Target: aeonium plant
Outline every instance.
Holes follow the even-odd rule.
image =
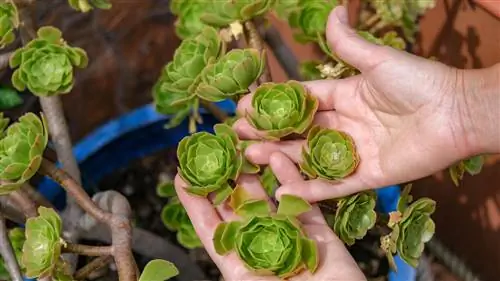
[[[5,132],[4,131],[9,121],[7,118],[3,118],[3,113],[0,113],[0,180],[2,180],[0,187],[0,194],[4,195],[18,189],[22,184],[30,179],[37,171],[41,163],[43,154],[48,142],[48,135],[47,126],[43,113],[40,118],[36,115],[32,113],[27,113],[18,119],[18,121],[9,126]]]
[[[19,16],[17,8],[14,3],[10,0],[2,0],[0,3],[0,48],[4,48],[7,45],[11,43],[15,40],[15,35],[14,31],[19,25]]]
[[[179,174],[188,185],[187,191],[193,194],[201,196],[206,196],[210,193],[215,192],[215,203],[219,204],[229,197],[232,192],[231,182],[236,180],[241,172],[250,173],[255,173],[259,171],[259,167],[247,161],[243,154],[242,144],[233,130],[228,126],[224,124],[218,124],[214,126],[215,135],[207,132],[199,132],[186,137],[179,143],[177,151],[177,156],[179,160]]]
[[[295,217],[310,210],[312,205],[297,197],[289,195],[284,195],[281,200],[277,212],[272,212],[267,201],[252,199],[241,186],[237,186],[231,196],[230,205],[237,214],[242,217],[242,221],[233,221],[220,224],[215,231],[213,240],[215,249],[218,254],[225,255],[230,252],[235,251],[246,267],[260,275],[275,275],[281,278],[287,278],[295,275],[306,269],[314,273],[319,263],[318,251],[316,242],[306,237],[300,223]]]
[[[296,81],[289,81],[285,83],[266,83],[262,84],[258,87],[253,95],[251,103],[254,110],[246,113],[246,118],[251,125],[262,133],[262,138],[269,140],[278,140],[283,137],[293,134],[302,134],[308,129],[318,108],[319,103],[315,97],[309,93],[307,89],[300,83]]]

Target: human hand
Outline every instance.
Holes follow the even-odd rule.
[[[214,207],[209,199],[191,195],[185,192],[186,183],[177,175],[175,179],[175,184],[177,195],[185,208],[204,247],[221,272],[225,281],[268,281],[281,280],[276,277],[268,277],[256,275],[246,268],[234,251],[222,257],[216,253],[212,241],[215,230],[219,223],[226,221],[237,220],[238,216],[226,205]],[[313,276],[309,271],[304,271],[298,275],[288,280],[295,281],[315,281],[338,280],[361,281],[366,279],[343,244],[326,223],[322,214],[316,205],[311,211],[298,217],[308,237],[315,240],[318,244],[319,258],[319,266]],[[241,175],[237,181],[254,199],[266,199],[270,202],[271,208],[276,209],[267,196],[259,181],[258,177],[254,175]],[[282,185],[302,179],[300,173],[295,169],[282,169],[282,173],[275,173]],[[273,157],[278,159],[283,168],[289,167],[294,168],[294,164],[282,153],[276,152]]]
[[[318,98],[320,105],[314,120],[315,124],[344,131],[353,137],[360,157],[360,163],[355,173],[334,185],[322,180],[298,181],[285,184],[276,192],[278,197],[285,193],[296,195],[312,202],[343,196],[364,190],[410,181],[429,175],[446,168],[458,160],[467,158],[478,152],[475,145],[480,139],[477,133],[478,126],[470,122],[468,105],[464,98],[463,79],[463,72],[434,61],[424,59],[389,47],[372,44],[364,40],[348,27],[345,8],[339,6],[330,15],[327,28],[327,38],[333,51],[343,60],[360,70],[361,75],[340,80],[323,80],[304,83],[311,93]],[[269,164],[272,152],[282,151],[297,164],[301,159],[301,149],[305,142],[303,139],[277,142],[260,142],[249,147],[246,152],[248,159],[257,164]],[[259,133],[244,119],[239,119],[233,127],[242,139],[259,139]],[[238,112],[243,115],[251,109],[251,94],[241,99],[238,105]]]

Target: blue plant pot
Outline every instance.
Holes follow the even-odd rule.
[[[169,116],[158,114],[152,105],[146,105],[101,126],[75,145],[73,150],[80,167],[85,187],[96,186],[101,179],[119,169],[127,167],[129,163],[162,150],[176,145],[184,136],[188,135],[188,125],[186,121],[179,126],[168,130],[164,129],[164,124],[168,121]],[[39,191],[59,209],[64,209],[65,200],[65,191],[51,180],[43,178],[38,187]],[[395,210],[401,189],[397,186],[390,186],[377,190],[378,196],[377,206],[383,212],[389,212]],[[399,272],[390,272],[389,281],[416,281],[416,270],[402,261],[399,257],[395,257]],[[204,123],[198,126],[199,131],[213,132],[213,126],[218,122],[215,118],[202,111]],[[217,104],[221,109],[231,114],[235,112],[235,104],[230,101],[224,101]]]

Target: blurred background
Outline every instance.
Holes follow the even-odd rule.
[[[171,58],[180,41],[175,34],[173,24],[175,17],[169,12],[168,0],[127,0],[113,1],[113,8],[107,11],[95,10],[87,14],[75,12],[62,0],[50,0],[37,4],[38,25],[47,24],[54,25],[63,31],[65,39],[72,45],[82,47],[88,52],[90,63],[88,68],[78,72],[76,85],[71,94],[62,97],[65,112],[73,142],[77,143],[94,130],[109,121],[151,102],[151,88],[163,67]],[[500,165],[498,156],[490,156],[482,173],[477,176],[466,176],[460,187],[455,187],[446,173],[435,175],[416,182],[413,191],[414,195],[431,197],[439,203],[434,217],[437,227],[436,237],[485,281],[499,281],[500,271]],[[500,20],[471,1],[463,0],[436,0],[437,6],[428,12],[420,21],[420,32],[414,49],[417,54],[426,57],[435,56],[439,61],[461,68],[484,68],[500,62]],[[316,46],[296,43],[287,24],[274,18],[269,18],[283,41],[299,60],[319,58],[321,54]],[[99,184],[111,188],[119,185],[121,190],[127,194],[126,186],[149,185],[154,187],[156,178],[146,182],[148,177],[141,168],[129,168],[138,170],[130,177],[122,173],[117,173]],[[284,81],[289,78],[270,51],[271,73],[275,81]],[[25,94],[25,102],[11,113],[40,110],[36,98]],[[437,262],[432,265],[436,280],[458,280]],[[351,22],[356,20],[358,1],[350,0]],[[143,167],[156,168],[157,163],[155,159],[141,161]],[[10,73],[5,69],[2,76],[4,82],[9,81]],[[166,159],[174,159],[173,154],[161,154]],[[489,1],[496,5],[500,5],[500,1]],[[142,204],[138,198],[135,206]]]

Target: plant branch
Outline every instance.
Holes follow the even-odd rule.
[[[26,219],[25,215],[20,211],[20,207],[11,200],[9,196],[0,196],[0,213],[1,213],[8,219],[16,223],[20,224],[24,224]]]
[[[261,52],[265,51],[265,45],[253,21],[249,20],[244,23],[244,26],[247,32],[246,33],[248,45],[252,48],[256,49]],[[272,81],[271,75],[269,69],[269,65],[266,61],[263,73],[262,74],[260,78],[259,76],[259,83],[263,83]]]
[[[23,280],[18,263],[8,236],[7,231],[4,215],[0,214],[0,254],[4,261],[5,266],[10,276],[12,281],[23,281]]]
[[[19,207],[26,217],[26,218],[35,217],[38,215],[36,204],[34,203],[26,192],[21,189],[19,189],[12,192],[8,194],[9,198],[13,201],[13,203]]]
[[[212,102],[201,99],[200,100],[201,106],[211,113],[218,121],[223,122],[229,118],[229,117],[226,113],[213,103]]]
[[[27,194],[38,206],[43,206],[49,208],[54,208],[52,204],[42,195],[37,191],[28,183],[24,183],[21,188],[21,190]]]
[[[94,259],[87,264],[76,272],[74,276],[75,280],[83,280],[87,278],[90,274],[106,266],[113,260],[112,256],[108,255],[104,256],[101,256]]]
[[[44,159],[38,172],[51,178],[60,184],[66,191],[69,195],[73,197],[83,210],[100,222],[106,224],[111,229],[112,243],[112,253],[118,269],[119,281],[136,281],[137,277],[135,261],[131,249],[132,244],[131,239],[130,208],[128,202],[124,196],[115,198],[112,202],[109,212],[98,207],[87,194],[82,187],[65,172],[57,167],[50,161]]]
[[[66,243],[63,248],[63,251],[67,253],[75,253],[80,255],[91,256],[104,256],[111,255],[112,253],[113,248],[110,246],[94,246],[78,244]]]

